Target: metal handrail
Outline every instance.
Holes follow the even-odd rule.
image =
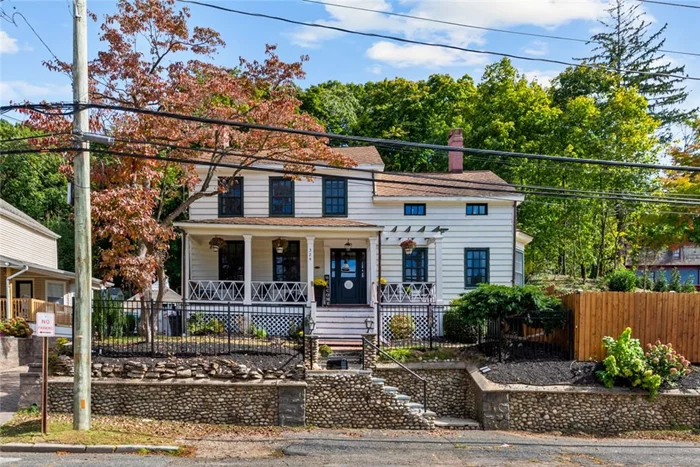
[[[364,337],[362,337],[363,343],[368,344],[375,349],[381,354],[389,359],[395,363],[400,367],[416,378],[423,383],[423,407],[426,412],[428,410],[427,399],[427,380],[416,373],[397,360],[378,346]],[[364,365],[364,357],[363,359],[363,367]]]

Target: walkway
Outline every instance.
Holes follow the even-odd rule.
[[[27,372],[28,367],[24,366],[9,370],[0,373],[0,426],[9,421],[17,410],[19,401],[19,374]]]

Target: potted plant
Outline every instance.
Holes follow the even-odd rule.
[[[283,254],[287,247],[287,241],[281,238],[276,238],[278,239],[273,240],[273,247],[278,254]]]
[[[226,244],[225,240],[222,238],[217,236],[212,238],[209,243],[209,246],[212,251],[217,252],[221,248],[225,246]]]
[[[404,250],[405,253],[410,255],[412,253],[416,246],[416,242],[412,239],[406,239],[400,243],[400,247]]]
[[[318,307],[323,306],[325,294],[325,290],[328,286],[327,281],[323,278],[314,278],[314,293],[317,305]]]

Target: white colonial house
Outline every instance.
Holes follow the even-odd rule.
[[[490,171],[462,172],[462,153],[450,152],[450,173],[388,173],[375,147],[348,147],[335,149],[356,162],[359,172],[329,167],[318,168],[311,179],[291,180],[278,173],[254,170],[242,170],[228,192],[196,200],[189,210],[189,219],[176,224],[184,233],[183,292],[186,302],[196,304],[284,305],[297,304],[305,306],[315,322],[315,332],[321,336],[357,336],[378,319],[377,305],[445,304],[482,282],[510,285],[523,282],[524,247],[532,238],[516,230],[516,209],[523,196]],[[314,279],[324,279],[328,285],[319,298],[314,291]],[[462,145],[461,130],[451,132],[450,145]],[[253,169],[281,169],[281,165],[257,163]],[[400,244],[413,239],[416,247],[407,252]],[[230,177],[230,169],[218,169],[218,177]],[[208,167],[200,167],[202,179]]]

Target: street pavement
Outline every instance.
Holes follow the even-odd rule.
[[[13,415],[17,411],[19,400],[19,374],[28,370],[28,367],[24,366],[11,370],[0,372],[0,426],[12,419]]]
[[[700,444],[686,442],[645,440],[577,438],[498,432],[434,432],[426,433],[391,431],[337,430],[315,429],[302,432],[286,432],[275,438],[251,437],[232,440],[212,439],[198,442],[196,458],[182,458],[163,456],[5,453],[0,454],[0,466],[35,466],[39,465],[66,466],[197,466],[201,465],[280,466],[440,466],[496,465],[511,466],[536,465],[649,465],[700,466]]]

